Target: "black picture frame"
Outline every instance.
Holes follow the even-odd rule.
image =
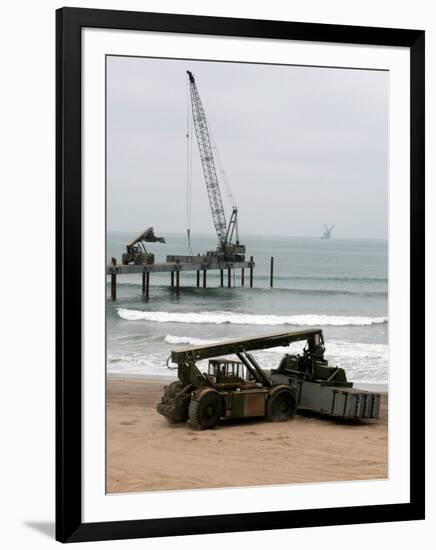
[[[380,28],[167,14],[70,8],[61,8],[56,12],[56,233],[56,297],[57,303],[56,328],[56,539],[62,542],[89,541],[275,529],[316,526],[385,522],[424,519],[424,465],[424,341],[424,248],[424,192],[425,82],[424,77],[425,33],[421,30]],[[413,355],[410,359],[410,502],[395,504],[207,516],[86,523],[82,522],[81,370],[82,339],[81,332],[81,245],[82,239],[81,216],[81,52],[82,46],[81,31],[83,27],[278,39],[406,47],[410,49],[410,112],[411,270],[411,348]]]

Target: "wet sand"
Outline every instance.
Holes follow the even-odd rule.
[[[107,452],[107,489],[109,493],[284,484],[307,482],[350,480],[382,479],[388,477],[388,419],[387,394],[383,394],[381,419],[376,422],[359,423],[335,421],[314,416],[296,416],[294,421],[283,423],[271,423],[261,419],[248,419],[241,421],[225,421],[212,430],[193,431],[187,423],[173,425],[156,412],[156,406],[169,379],[161,379],[108,377]]]

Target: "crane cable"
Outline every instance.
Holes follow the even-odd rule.
[[[192,194],[192,147],[191,124],[190,108],[191,106],[189,79],[187,79],[187,126],[186,130],[187,146],[187,163],[186,168],[187,172],[186,183],[187,190],[186,207],[186,219],[187,235],[188,245],[191,256],[193,255],[190,238],[191,234],[191,216]]]
[[[220,155],[214,136],[210,119],[208,117],[208,124],[209,132],[211,140],[212,149],[215,154],[220,174],[225,187],[226,193],[232,207],[236,207],[236,203],[233,192],[232,190],[222,161]]]

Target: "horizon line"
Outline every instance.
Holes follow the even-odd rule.
[[[389,237],[367,237],[357,236],[351,237],[335,236],[328,239],[322,239],[322,234],[316,235],[290,234],[264,233],[260,234],[256,233],[244,233],[245,237],[261,238],[265,237],[294,238],[310,238],[322,240],[351,240],[355,239],[362,240],[375,240],[388,241]],[[139,230],[121,229],[117,229],[113,230],[106,230],[106,234],[115,233],[122,233],[137,234]],[[216,233],[209,233],[200,232],[193,234],[191,232],[191,239],[196,236],[203,237],[217,238]],[[167,234],[171,235],[186,236],[186,232],[176,231],[159,231],[163,235]]]

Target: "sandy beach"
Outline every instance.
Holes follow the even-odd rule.
[[[107,387],[107,492],[111,493],[263,485],[349,480],[382,479],[388,477],[388,417],[387,394],[383,395],[381,419],[375,423],[346,423],[310,416],[297,415],[294,421],[284,423],[270,423],[261,419],[221,423],[213,430],[193,431],[187,423],[172,425],[155,411],[164,387],[171,379],[125,378],[110,376]]]

